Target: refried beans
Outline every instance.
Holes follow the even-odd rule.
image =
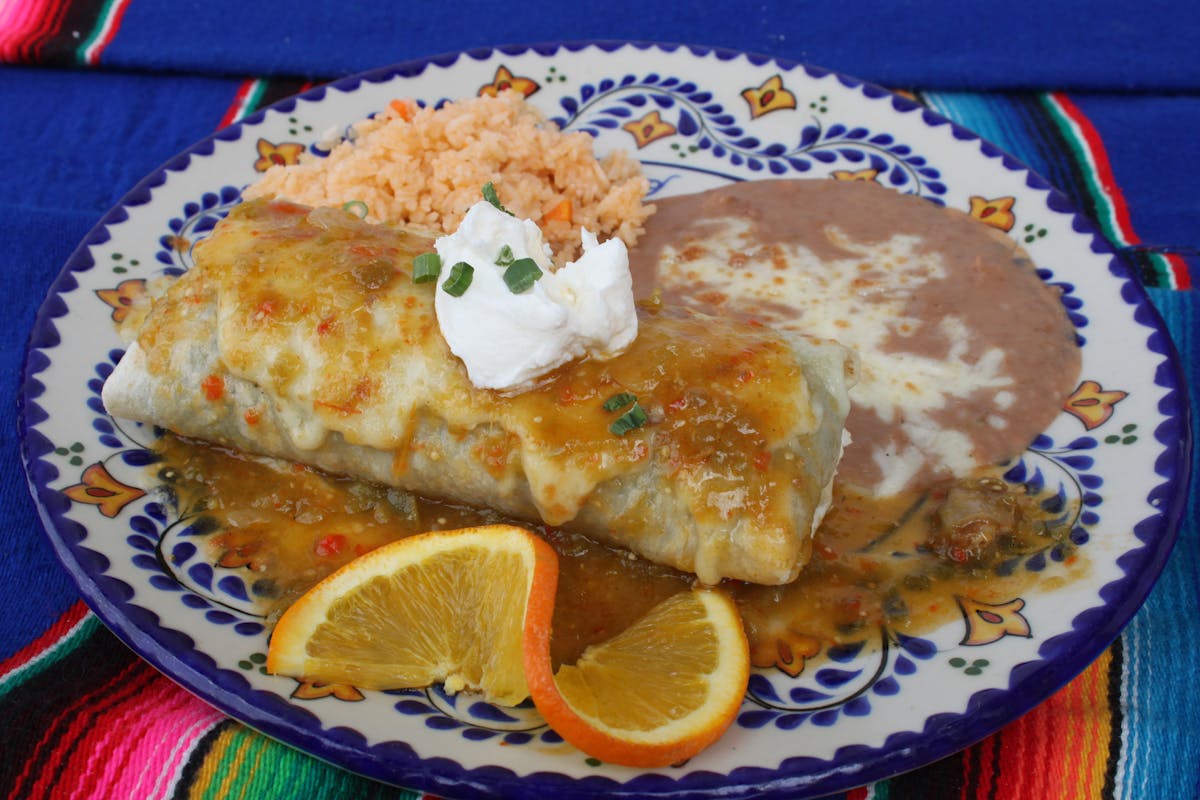
[[[739,316],[841,342],[859,352],[863,363],[847,428],[851,436],[839,472],[841,482],[887,496],[967,473],[1014,456],[1051,422],[1079,377],[1081,352],[1057,290],[1040,280],[1029,257],[1009,238],[964,213],[870,183],[829,180],[769,180],[734,184],[701,193],[660,200],[631,258],[636,294],[722,316]]]

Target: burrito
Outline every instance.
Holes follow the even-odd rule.
[[[532,523],[561,526],[698,576],[705,584],[731,578],[769,585],[792,581],[810,556],[812,533],[826,510],[841,449],[855,357],[838,344],[648,303],[638,309],[638,338],[614,359],[580,359],[557,368],[525,392],[507,393],[475,387],[439,332],[432,284],[413,282],[412,260],[434,246],[424,233],[367,223],[338,208],[312,208],[278,200],[252,200],[236,206],[195,249],[196,263],[156,301],[102,391],[108,413],[223,446],[293,461],[434,498],[481,507]]]

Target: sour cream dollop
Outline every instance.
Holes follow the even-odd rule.
[[[534,386],[539,378],[559,366],[581,357],[608,359],[622,353],[637,337],[637,322],[627,248],[619,238],[601,243],[586,229],[581,232],[583,252],[579,259],[553,271],[551,252],[535,222],[516,218],[481,200],[470,209],[455,233],[438,238],[435,247],[443,265],[434,300],[439,327],[452,352],[465,363],[471,383],[480,388],[522,392]],[[495,263],[507,245],[514,259],[532,258],[544,274],[529,289],[519,294],[512,292],[504,280],[505,267]],[[452,266],[464,261],[474,269],[471,284],[460,297],[447,293],[443,286]]]

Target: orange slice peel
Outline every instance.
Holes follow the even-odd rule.
[[[302,680],[372,689],[420,688],[442,682],[448,692],[476,691],[488,702],[512,706],[530,697],[548,724],[567,742],[600,761],[640,768],[662,767],[688,760],[719,738],[735,719],[749,681],[750,651],[736,604],[719,589],[697,588],[669,597],[619,635],[587,649],[576,664],[553,669],[550,653],[551,628],[558,577],[557,555],[545,541],[518,526],[492,525],[412,536],[368,552],[322,580],[283,613],[271,637],[266,666],[269,672]]]
[[[565,665],[553,674],[547,654],[527,645],[525,667],[533,701],[550,726],[567,741],[593,757],[609,763],[642,768],[662,767],[686,761],[717,740],[733,722],[745,696],[750,668],[747,638],[735,603],[720,590],[698,588],[669,597],[617,637],[587,650],[575,665]]]

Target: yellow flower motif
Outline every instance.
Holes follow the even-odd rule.
[[[339,700],[347,702],[355,702],[362,701],[364,697],[360,690],[350,684],[320,682],[303,680],[297,681],[298,685],[291,695],[295,699],[312,700],[332,696]]]
[[[145,293],[145,279],[127,279],[118,284],[116,288],[96,290],[98,297],[105,303],[113,308],[112,317],[113,321],[119,323],[125,320],[129,313],[134,302]]]
[[[797,102],[794,94],[783,87],[782,78],[777,74],[768,79],[760,86],[756,88],[746,88],[741,94],[748,104],[753,118],[778,110],[796,108]]]
[[[649,113],[637,120],[629,122],[621,127],[634,136],[638,149],[642,148],[649,144],[662,138],[674,135],[677,131],[676,127],[661,119],[660,113],[656,110]]]
[[[509,69],[502,65],[497,68],[492,82],[481,86],[478,91],[478,95],[486,95],[494,97],[506,90],[515,90],[520,92],[523,96],[528,97],[537,91],[540,87],[536,81],[526,77],[514,76]]]
[[[1006,232],[1011,230],[1015,223],[1015,217],[1012,210],[1016,198],[1011,196],[988,199],[981,196],[970,196],[970,214],[977,219],[987,224]]]
[[[1116,404],[1128,396],[1127,392],[1118,390],[1104,391],[1099,383],[1085,379],[1065,402],[1063,408],[1081,421],[1087,430],[1092,430],[1101,426],[1112,416]]]
[[[846,181],[851,181],[870,182],[875,181],[879,173],[879,169],[865,168],[857,171],[841,170],[837,170],[832,173],[832,177],[837,180]]]
[[[1026,602],[1019,597],[1001,604],[990,604],[977,601],[961,596],[955,596],[964,618],[967,629],[963,639],[959,644],[977,646],[989,644],[1009,635],[1032,638],[1031,628],[1026,618],[1020,613]]]
[[[86,468],[82,475],[82,482],[69,487],[63,490],[67,497],[74,501],[97,506],[101,514],[111,518],[116,516],[124,506],[143,496],[145,492],[140,489],[126,485],[113,478],[102,463],[98,462]]]
[[[277,145],[263,138],[259,138],[256,145],[259,157],[254,164],[254,169],[258,172],[264,172],[271,167],[277,165],[294,165],[304,151],[304,145],[293,142],[285,142]]]

